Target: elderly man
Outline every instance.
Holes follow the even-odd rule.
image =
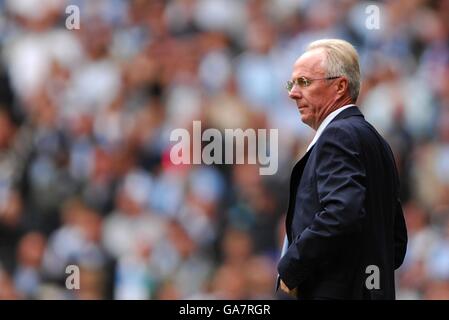
[[[278,283],[282,290],[300,299],[395,299],[394,271],[402,264],[406,252],[407,234],[401,205],[399,199],[399,181],[393,155],[388,144],[364,118],[356,104],[360,86],[360,72],[357,52],[352,45],[343,40],[325,39],[311,43],[304,54],[295,61],[291,80],[287,84],[289,96],[295,101],[303,122],[314,129],[316,133],[305,154],[293,168],[290,184],[290,197],[286,220],[286,238],[281,258],[278,265],[279,279]]]

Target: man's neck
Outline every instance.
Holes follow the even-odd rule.
[[[322,123],[327,117],[330,114],[336,110],[337,110],[347,105],[354,104],[354,103],[350,97],[347,97],[340,101],[338,101],[329,108],[324,114],[321,118],[320,120],[313,129],[316,131]]]
[[[316,142],[319,138],[322,133],[329,124],[334,118],[338,116],[338,114],[347,108],[349,108],[353,106],[355,106],[355,104],[351,103],[338,108],[337,108],[327,116],[326,117],[321,123],[317,129],[314,137],[312,141],[307,149],[308,152],[310,149]]]

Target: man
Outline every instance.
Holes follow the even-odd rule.
[[[352,45],[343,40],[325,39],[311,43],[304,54],[295,62],[291,80],[287,85],[290,97],[296,102],[302,121],[315,130],[316,134],[303,158],[293,168],[290,184],[290,197],[286,220],[286,241],[278,267],[280,288],[299,299],[395,299],[394,271],[402,264],[406,252],[407,234],[401,205],[398,197],[399,191],[398,174],[390,147],[374,128],[365,120],[356,103],[360,87],[360,72],[357,52]]]

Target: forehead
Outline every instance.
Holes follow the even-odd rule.
[[[314,50],[308,51],[299,57],[294,64],[292,76],[294,77],[305,76],[323,75],[324,73],[323,63],[325,59],[325,54],[324,50],[320,49],[316,49]]]

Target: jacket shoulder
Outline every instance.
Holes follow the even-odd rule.
[[[351,143],[355,145],[359,145],[359,142],[364,130],[364,124],[363,126],[364,119],[361,117],[350,117],[348,118],[338,119],[333,121],[326,127],[321,136],[318,142],[324,143],[327,141],[334,141],[338,140],[340,142],[347,143]]]

